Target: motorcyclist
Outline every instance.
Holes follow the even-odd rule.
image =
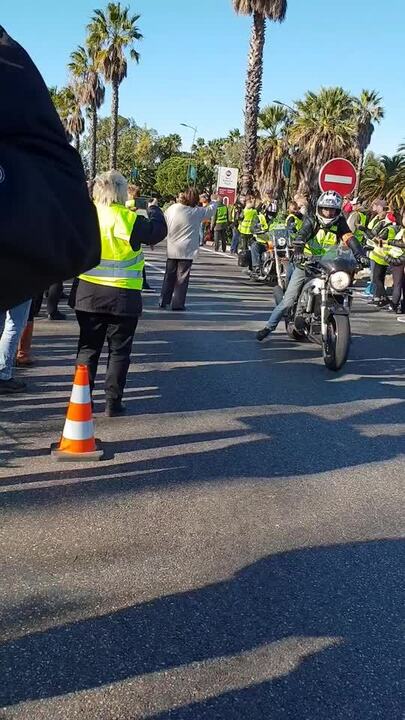
[[[265,327],[258,331],[256,336],[258,341],[264,340],[269,334],[275,330],[285,311],[294,305],[298,298],[305,283],[306,277],[305,269],[301,266],[304,260],[314,256],[322,256],[332,247],[343,242],[351,249],[360,264],[368,265],[368,259],[365,252],[350,230],[342,213],[342,198],[336,191],[328,191],[321,194],[317,202],[315,217],[306,216],[301,229],[297,234],[294,243],[294,262],[295,268],[293,272],[283,299],[274,309]]]

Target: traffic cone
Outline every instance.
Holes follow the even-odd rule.
[[[80,460],[98,460],[102,458],[103,451],[98,440],[94,436],[94,428],[88,370],[85,365],[77,365],[70,401],[67,412],[64,428],[60,442],[51,446],[51,453],[54,459],[59,461]]]

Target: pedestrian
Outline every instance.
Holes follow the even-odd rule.
[[[161,292],[160,307],[165,310],[170,304],[173,311],[184,311],[187,292],[192,264],[199,251],[199,229],[202,222],[211,219],[216,207],[213,203],[206,207],[198,207],[199,195],[195,188],[189,188],[178,196],[178,202],[169,207],[165,214],[168,229],[167,242],[167,253],[166,270]]]
[[[232,227],[232,239],[231,246],[230,250],[231,254],[236,254],[238,250],[240,239],[239,228],[238,230],[240,216],[242,212],[243,207],[240,201],[236,200],[235,204],[232,206],[230,214],[230,219]]]
[[[362,203],[359,197],[356,197],[351,200],[352,209],[351,213],[347,216],[347,222],[350,229],[358,240],[363,244],[364,242],[364,231],[367,227],[367,215],[363,207],[362,208]]]
[[[109,171],[98,176],[95,181],[93,192],[100,227],[102,248],[100,264],[80,275],[73,287],[69,303],[75,309],[80,329],[77,357],[77,363],[88,366],[91,392],[93,390],[100,356],[106,337],[108,345],[108,357],[105,381],[106,415],[110,417],[122,414],[125,410],[122,399],[128,371],[134,334],[142,311],[142,275],[144,260],[141,244],[155,245],[163,240],[167,232],[164,216],[154,199],[149,208],[149,219],[125,207],[127,196],[127,182],[121,174],[115,171]]]
[[[10,312],[55,283],[60,283],[97,263],[100,257],[100,237],[95,209],[89,197],[81,158],[75,149],[70,145],[45,83],[29,56],[22,47],[9,36],[0,25],[0,95],[2,102],[0,121],[1,166],[0,173],[0,215],[1,221],[0,244],[0,309]],[[6,329],[11,320],[9,314]]]
[[[240,215],[239,224],[238,228],[242,250],[241,254],[249,254],[250,258],[249,265],[249,269],[252,270],[252,265],[250,251],[248,252],[250,245],[253,240],[253,230],[259,223],[259,218],[258,213],[255,207],[255,200],[251,196],[247,196],[245,202],[245,206]],[[247,264],[247,260],[243,261]]]
[[[210,219],[206,219],[201,222],[199,233],[200,247],[206,244],[208,236],[210,232]],[[200,206],[204,208],[208,207],[210,203],[209,204],[209,199],[208,194],[204,193],[200,195]]]
[[[347,218],[353,210],[353,205],[351,200],[350,199],[350,195],[345,195],[343,198],[343,205],[342,209],[343,213],[345,216]]]
[[[214,235],[214,245],[217,252],[221,246],[222,252],[226,252],[227,244],[227,239],[229,224],[229,215],[228,208],[224,203],[222,197],[219,197],[217,206],[211,220],[211,229]]]
[[[26,388],[26,383],[13,379],[13,371],[14,363],[19,341],[23,333],[27,320],[32,300],[28,300],[6,311],[0,311],[0,394],[11,394],[23,392]]]
[[[396,255],[395,260],[391,258],[391,270],[393,281],[393,285],[391,303],[387,308],[387,310],[396,314],[401,315],[405,312],[405,212],[403,212],[401,219],[401,226],[396,235],[391,247],[390,253]]]

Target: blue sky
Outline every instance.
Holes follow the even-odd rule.
[[[243,126],[242,110],[250,20],[234,14],[229,0],[130,0],[131,9],[141,14],[139,25],[144,37],[140,45],[141,59],[139,66],[131,65],[127,80],[122,84],[120,112],[163,133],[180,132],[187,148],[190,144],[192,132],[179,126],[182,121],[198,127],[198,135],[207,139],[226,135],[229,129]],[[269,25],[265,51],[265,68],[262,99],[264,105],[276,98],[289,103],[301,97],[307,89],[318,90],[321,86],[339,85],[356,94],[363,88],[377,89],[383,97],[387,115],[373,137],[372,149],[379,153],[392,154],[405,138],[405,57],[403,51],[403,30],[405,26],[405,0],[386,0],[381,12],[381,4],[367,0],[340,0],[334,3],[323,0],[289,0],[287,20],[281,25]],[[66,64],[70,51],[84,40],[85,26],[94,7],[102,7],[107,3],[94,0],[35,0],[19,0],[2,5],[0,22],[31,54],[49,85],[63,85],[67,79]],[[107,103],[101,114],[109,114]]]

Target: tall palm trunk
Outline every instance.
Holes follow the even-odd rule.
[[[359,155],[359,157],[357,167],[357,179],[355,188],[354,192],[354,196],[357,196],[359,192],[359,188],[360,186],[363,167],[365,150],[360,150]]]
[[[75,133],[74,138],[74,146],[75,148],[79,153],[80,149],[80,137],[79,133]]]
[[[95,102],[91,105],[90,114],[90,180],[93,181],[96,175],[97,142],[97,107]]]
[[[116,169],[117,161],[118,130],[118,120],[119,98],[119,83],[113,80],[112,85],[111,117],[111,133],[110,156],[110,169]]]
[[[253,21],[251,34],[246,85],[245,104],[245,141],[244,160],[242,180],[242,191],[244,195],[253,193],[255,166],[256,168],[258,119],[261,92],[262,86],[263,64],[263,54],[265,39],[265,31],[266,21],[262,14],[255,12],[253,15]]]

